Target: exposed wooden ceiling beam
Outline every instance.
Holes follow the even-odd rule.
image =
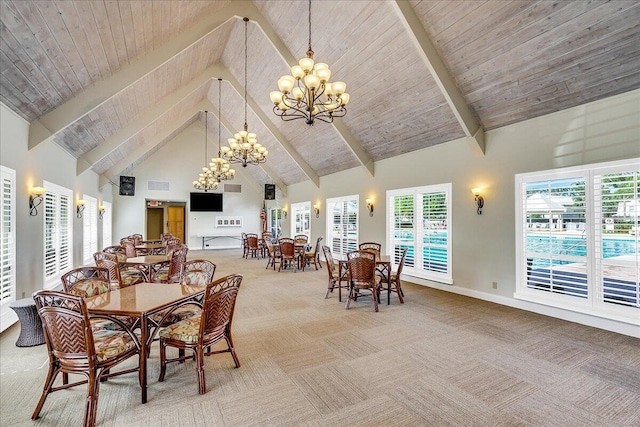
[[[397,13],[408,32],[438,86],[454,114],[476,154],[485,155],[485,143],[483,127],[478,123],[457,86],[453,78],[447,69],[410,3],[406,0],[396,0],[392,2],[396,9]]]
[[[157,133],[150,139],[146,141],[140,146],[127,155],[127,157],[121,160],[105,172],[100,177],[100,187],[107,183],[112,183],[111,179],[118,175],[142,157],[156,146],[164,141],[177,129],[193,118],[193,116],[197,114],[201,111],[206,110],[212,105],[209,100],[203,100],[191,109],[185,112],[178,117],[167,124]]]
[[[289,155],[298,165],[309,179],[319,188],[320,186],[320,181],[319,177],[313,168],[304,160],[287,139],[264,113],[258,104],[251,97],[247,95],[247,104],[251,110],[281,145]],[[226,68],[220,77],[228,81],[242,98],[244,95],[244,88]],[[233,126],[229,130],[234,134]]]
[[[58,107],[46,114],[31,122],[29,133],[29,149],[33,149],[41,143],[52,139],[56,134],[95,109],[124,89],[143,78],[197,42],[208,34],[214,31],[236,16],[241,16],[256,8],[251,2],[235,1],[230,3],[218,12],[205,17],[195,25],[172,38],[163,45],[161,49],[156,49],[152,52],[124,67],[118,72],[93,85]]]
[[[93,149],[77,159],[77,175],[92,167],[124,144],[131,138],[156,121],[160,117],[190,97],[193,93],[198,91],[202,86],[210,84],[213,78],[219,74],[220,69],[220,65],[213,65],[206,70],[186,85],[178,89],[163,99],[139,117],[132,123],[109,137]]]
[[[293,64],[297,64],[298,61],[279,37],[273,29],[271,25],[253,4],[250,9],[256,9],[249,11],[247,17],[256,22],[258,26],[287,65]],[[374,175],[374,162],[358,140],[348,129],[343,123],[335,121],[333,125],[337,132],[363,166],[369,171],[372,176]],[[314,182],[319,187],[319,182]],[[271,119],[266,121],[271,123]],[[251,107],[255,110],[257,108]],[[260,119],[264,122],[264,119]]]
[[[197,105],[163,127],[163,129],[130,154],[107,171],[103,173],[100,179],[100,186],[106,185],[106,183],[111,183],[111,179],[122,172],[171,135],[177,129],[194,116],[202,111],[211,111],[218,117],[219,112],[209,100],[205,99],[198,103]],[[278,186],[285,197],[287,186],[281,179],[272,169],[262,163],[260,166],[264,171],[274,182]],[[232,126],[224,117],[220,117],[222,125],[226,127],[229,132],[233,133],[234,131]]]
[[[287,186],[277,174],[265,163],[259,165],[263,170],[274,182],[278,187],[282,193],[284,197],[286,197],[287,191]],[[229,133],[233,135],[237,131],[233,126],[225,117],[221,115],[219,110],[211,104],[211,105],[208,109],[208,111],[212,112],[215,116],[219,118],[222,125],[226,128]]]

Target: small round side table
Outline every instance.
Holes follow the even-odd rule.
[[[14,310],[18,317],[21,327],[20,334],[16,342],[16,346],[21,347],[29,347],[45,344],[45,339],[41,321],[36,309],[35,302],[32,298],[23,298],[10,303],[9,307]]]

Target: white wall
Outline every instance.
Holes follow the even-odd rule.
[[[485,157],[475,157],[465,141],[458,140],[375,163],[375,178],[361,167],[323,177],[319,189],[309,182],[289,186],[287,199],[277,201],[280,206],[302,201],[321,202],[320,218],[312,217],[312,241],[325,233],[326,198],[354,194],[361,195],[360,239],[381,241],[386,247],[385,224],[385,192],[390,189],[447,182],[452,182],[453,287],[442,285],[445,289],[510,305],[520,304],[512,298],[515,287],[515,263],[514,174],[518,173],[620,159],[640,157],[640,90],[488,132]],[[76,177],[76,160],[51,141],[28,151],[28,124],[0,103],[0,163],[17,171],[17,281],[18,299],[43,287],[43,214],[30,218],[28,207],[28,190],[46,180],[73,189],[76,196],[85,193],[113,203],[113,238],[115,242],[122,236],[145,231],[145,199],[187,201],[191,186],[203,163],[203,126],[197,121],[159,150],[131,173],[136,179],[136,197],[117,196],[117,188],[104,187],[100,195],[97,176],[90,170]],[[242,194],[225,194],[224,215],[242,215],[244,222],[241,232],[257,232],[260,228],[259,217],[264,190],[240,167],[233,182],[242,184]],[[211,229],[212,214],[197,214],[188,216],[187,225],[188,245],[200,248],[201,240],[194,236]],[[602,322],[597,319],[554,311],[530,304],[524,308],[630,334],[626,326]],[[476,215],[471,187],[487,186],[485,207],[482,216]],[[74,259],[79,265],[81,254],[82,220],[74,219]],[[170,192],[146,191],[148,180],[170,181]],[[376,198],[374,217],[368,217],[364,200],[372,196]],[[284,223],[283,234],[288,235],[289,217]],[[493,281],[498,282],[498,290],[490,289]]]
[[[485,157],[475,157],[464,138],[375,163],[375,178],[362,167],[322,177],[319,189],[309,182],[288,186],[288,202],[320,201],[322,206],[319,220],[312,215],[312,240],[325,234],[326,212],[326,198],[360,193],[360,241],[378,241],[384,243],[386,252],[385,215],[386,211],[385,192],[391,189],[452,182],[452,242],[453,286],[428,283],[415,279],[410,280],[455,292],[533,310],[627,333],[630,325],[613,323],[570,313],[548,312],[544,307],[521,303],[512,297],[515,290],[515,202],[514,175],[519,173],[628,158],[640,157],[640,90],[487,132]],[[482,215],[477,215],[472,192],[473,187],[486,187],[485,204]],[[375,215],[369,218],[364,199],[375,196]],[[493,281],[498,282],[498,290],[491,289]]]
[[[198,176],[204,163],[204,126],[197,120],[138,167],[131,171],[131,175],[136,177],[136,187],[135,196],[118,196],[116,190],[114,198],[117,217],[114,223],[114,240],[135,233],[146,233],[146,221],[145,206],[146,200],[161,200],[186,202],[186,242],[190,248],[201,249],[202,239],[196,236],[203,234],[238,235],[242,232],[260,232],[260,213],[264,196],[262,187],[239,165],[233,165],[237,175],[229,183],[242,185],[242,193],[224,193],[224,201],[223,212],[189,212],[189,193],[194,191],[192,183]],[[243,220],[243,227],[215,228],[215,218],[219,216],[241,216]],[[230,247],[240,247],[240,241],[236,239],[220,239],[208,242],[209,248]],[[150,191],[147,184],[149,180],[169,182],[169,191]],[[211,140],[208,152],[209,158],[214,157],[218,152],[213,152]],[[215,192],[222,192],[222,186]]]
[[[76,159],[53,142],[45,142],[29,151],[28,146],[29,124],[0,102],[0,164],[16,170],[16,254],[18,262],[16,271],[17,291],[16,295],[18,299],[28,297],[37,290],[42,289],[44,280],[43,253],[44,222],[43,205],[39,207],[37,216],[30,216],[28,207],[29,189],[34,186],[42,186],[45,180],[73,190],[75,199],[81,198],[83,193],[108,202],[111,198],[111,188],[105,188],[107,194],[103,197],[98,186],[98,176],[90,170],[76,177]],[[74,214],[73,227],[74,265],[79,266],[82,262],[82,240],[83,234],[82,219],[77,219]],[[15,316],[2,318],[1,331],[15,322]],[[101,223],[97,235],[101,236]]]

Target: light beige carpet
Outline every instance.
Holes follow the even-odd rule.
[[[245,276],[238,299],[233,328],[236,349],[242,366],[236,370],[229,354],[207,357],[207,395],[198,395],[193,362],[169,365],[164,383],[156,381],[159,370],[157,344],[153,347],[149,367],[148,404],[140,405],[140,393],[135,374],[112,379],[101,386],[97,418],[99,426],[636,426],[640,425],[640,340],[407,283],[404,284],[406,304],[402,304],[392,295],[391,305],[386,305],[386,294],[378,313],[374,313],[370,299],[363,298],[353,303],[347,312],[335,293],[324,300],[327,273],[325,269],[293,273],[264,270],[266,260],[242,259],[238,251],[190,251],[189,258],[206,257],[218,264],[216,278],[238,271]],[[19,325],[15,325],[0,336],[0,426],[76,426],[82,423],[85,387],[51,393],[37,422],[29,419],[41,393],[47,367],[46,347],[15,348]]]

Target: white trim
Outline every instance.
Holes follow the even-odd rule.
[[[334,217],[332,213],[332,205],[339,204],[343,205],[342,212],[344,212],[344,203],[355,202],[356,229],[354,250],[357,249],[359,242],[359,236],[360,226],[359,221],[360,217],[359,212],[360,206],[358,194],[354,195],[331,198],[327,198],[325,201],[326,211],[326,236],[325,245],[330,247],[333,255],[337,258],[341,256],[346,256],[346,253],[343,253],[335,249],[333,243],[333,235]],[[341,237],[341,241],[349,240],[345,237]]]
[[[10,168],[0,165],[0,176],[2,181],[7,180],[10,182],[9,207],[10,232],[8,244],[8,249],[10,249],[9,261],[10,271],[9,277],[10,291],[10,297],[0,305],[0,332],[2,332],[18,320],[16,313],[8,305],[17,299],[16,290],[16,274],[17,262],[16,239],[16,171]],[[4,221],[4,207],[3,200],[0,200],[0,219]],[[4,191],[0,189],[0,197],[4,197]],[[0,183],[3,187],[4,183]]]
[[[567,310],[520,299],[515,299],[471,289],[459,287],[454,285],[444,285],[440,283],[425,280],[411,276],[406,276],[402,274],[401,279],[415,284],[453,293],[523,310],[580,324],[606,330],[613,332],[638,338],[640,338],[640,329],[637,324],[598,317],[583,313]]]
[[[73,226],[73,220],[75,213],[73,191],[69,189],[47,181],[43,181],[43,185],[46,190],[43,202],[43,210],[42,215],[45,215],[45,219],[43,222],[43,274],[43,289],[53,289],[60,284],[60,276],[74,267],[74,261]],[[46,209],[46,196],[50,193],[59,196],[64,196],[68,198],[68,224],[67,222],[68,234],[67,236],[69,244],[68,250],[69,262],[69,266],[65,269],[61,269],[59,263],[59,258],[56,262],[56,270],[47,280],[46,269],[46,238],[47,232]],[[56,220],[60,222],[59,214],[59,210],[56,214]],[[59,242],[55,242],[57,251],[59,248]],[[58,258],[58,252],[56,252],[56,258]]]
[[[306,202],[292,203],[291,206],[291,234],[292,239],[296,234],[306,234],[310,239],[311,235],[311,201]],[[300,232],[296,231],[296,213],[298,210],[302,210],[304,215],[305,213],[308,214],[309,219],[308,224],[308,229]]]
[[[640,158],[632,159],[520,174],[515,175],[515,188],[516,284],[515,299],[538,305],[543,305],[567,312],[619,322],[630,323],[640,327],[640,310],[637,306],[627,306],[606,302],[602,291],[600,266],[603,259],[600,248],[603,236],[602,229],[603,218],[600,191],[596,184],[598,176],[629,172],[636,172],[640,170]],[[527,184],[539,182],[548,183],[574,179],[584,182],[584,231],[586,250],[585,255],[580,257],[565,255],[548,254],[551,258],[584,263],[587,294],[587,298],[582,298],[530,287],[529,282],[534,275],[529,276],[525,257],[531,257],[531,253],[526,252],[528,230],[526,226]],[[634,262],[625,260],[618,263],[633,266]],[[638,274],[629,281],[637,281]],[[547,254],[541,252],[539,259]],[[638,268],[637,256],[634,265]],[[639,198],[636,191],[634,198]],[[549,233],[550,237],[555,234]]]

